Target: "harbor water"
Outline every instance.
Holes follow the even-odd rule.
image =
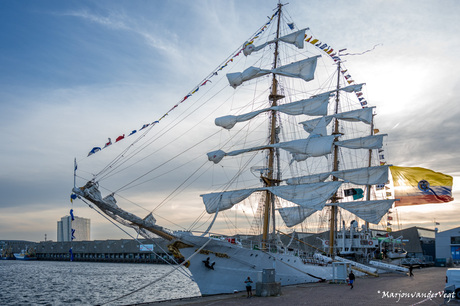
[[[190,278],[177,270],[162,278],[166,274],[174,270],[175,266],[147,264],[111,263],[89,262],[35,261],[0,260],[0,305],[60,305],[64,304],[83,305],[95,305],[109,303],[109,305],[125,305],[195,296],[201,295],[197,286]],[[130,295],[114,301],[113,300],[128,294]]]

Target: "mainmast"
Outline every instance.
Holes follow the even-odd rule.
[[[331,206],[330,224],[329,229],[330,227],[329,244],[329,255],[334,256],[335,235],[337,219],[337,211],[338,209],[336,205]],[[337,79],[336,96],[335,103],[336,101],[335,110],[335,114],[337,114],[339,110],[339,101],[340,79],[340,60],[337,66]],[[338,156],[338,146],[334,145],[333,171],[339,171],[338,163],[339,165]],[[339,135],[339,120],[335,117],[335,126],[333,134],[336,136],[334,141],[337,143]],[[332,203],[337,203],[338,201],[337,193],[336,192],[332,198]],[[339,179],[335,176],[333,176],[333,181],[337,181]]]
[[[263,215],[263,225],[262,248],[265,248],[265,244],[267,241],[269,229],[269,218],[273,207],[274,210],[274,196],[268,190],[266,193]],[[272,186],[279,184],[274,178],[275,150],[274,148],[269,148],[268,159],[268,171],[267,176],[264,180],[265,186]],[[277,111],[272,110],[270,116],[270,144],[278,143],[277,130],[277,126],[276,122],[277,118]],[[278,45],[279,47],[278,39],[280,36],[280,25],[282,4],[278,2],[278,18],[276,35],[274,56],[273,69],[277,68],[278,54]],[[274,72],[272,78],[272,89],[269,98],[271,102],[271,106],[276,106],[278,105],[277,101],[285,96],[278,95],[278,85]]]
[[[371,197],[371,185],[367,185],[366,187],[367,191],[366,200],[369,201],[370,201]],[[368,160],[368,167],[371,167],[372,165],[372,149],[369,149]],[[373,114],[370,128],[370,134],[371,136],[374,135],[374,116]],[[369,229],[369,222],[366,221],[365,224],[367,229]]]

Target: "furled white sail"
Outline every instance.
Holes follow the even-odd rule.
[[[232,151],[227,153],[221,150],[218,150],[207,153],[208,159],[209,161],[213,161],[216,164],[220,162],[225,156],[234,156],[249,152],[260,150],[268,148],[280,148],[285,150],[289,152],[295,156],[300,155],[305,159],[309,157],[317,157],[326,155],[331,153],[332,149],[332,145],[334,140],[334,136],[327,136],[323,137],[310,137],[306,139],[301,139],[267,145]]]
[[[348,170],[334,171],[331,174],[337,177],[345,182],[350,182],[359,185],[366,185],[385,184],[388,180],[389,167],[387,164],[382,166],[369,167],[352,169]]]
[[[297,207],[286,207],[284,208],[278,209],[278,211],[286,225],[286,226],[291,227],[296,225],[302,222],[308,217],[318,210],[309,208]]]
[[[360,218],[366,221],[374,224],[378,224],[382,218],[388,211],[392,205],[395,200],[393,199],[391,200],[383,200],[365,201],[349,202],[337,203],[337,207],[338,206],[354,214]]]
[[[368,108],[358,109],[356,110],[325,116],[324,119],[327,125],[331,122],[333,118],[337,118],[344,121],[348,121],[355,122],[360,121],[369,124],[372,122],[372,114],[374,107],[370,107]],[[300,122],[303,126],[304,130],[311,133],[321,119],[322,118],[317,118],[311,120]]]
[[[247,121],[255,117],[259,114],[268,111],[274,110],[279,111],[286,114],[293,115],[298,115],[323,116],[327,114],[328,103],[331,93],[325,93],[327,94],[322,94],[306,99],[273,107],[267,108],[252,112],[240,115],[229,115],[220,117],[215,119],[215,124],[222,127],[226,129],[231,129],[236,123],[241,122]]]
[[[215,213],[219,207],[219,211],[223,211],[244,200],[254,192],[259,191],[268,191],[279,197],[303,207],[317,210],[321,210],[324,206],[326,201],[338,190],[342,183],[340,182],[333,182],[331,181],[312,184],[290,185],[254,188],[214,193],[201,195],[207,211],[209,213]]]
[[[149,213],[143,220],[148,223],[154,225],[156,224],[156,220],[153,215],[152,213]]]
[[[334,142],[338,146],[343,147],[351,149],[377,149],[382,147],[383,145],[383,137],[388,135],[387,134],[383,134],[381,135],[376,135],[370,136],[351,139],[340,141]]]
[[[246,45],[244,49],[243,50],[243,54],[246,56],[250,55],[253,52],[259,51],[268,45],[277,41],[281,41],[295,45],[297,48],[302,49],[304,46],[305,31],[309,28],[306,28],[289,34],[279,38],[280,39],[275,39],[258,46],[253,45],[252,43],[250,44],[246,43],[245,46]]]
[[[270,70],[253,67],[248,68],[242,72],[230,73],[226,75],[229,82],[232,87],[235,88],[242,84],[243,82],[268,74],[272,73],[289,77],[298,78],[309,81],[314,79],[314,73],[316,69],[317,59],[320,55],[296,62]]]

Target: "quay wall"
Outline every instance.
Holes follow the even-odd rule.
[[[19,252],[20,248],[25,249],[33,249],[38,260],[70,261],[72,252],[74,261],[114,262],[139,263],[145,263],[162,264],[167,262],[173,263],[173,258],[168,251],[167,244],[163,239],[148,240],[144,239],[139,239],[140,243],[138,241],[129,239],[123,239],[119,240],[106,240],[84,241],[62,242],[47,241],[37,242],[28,242],[24,241],[24,246],[15,242],[14,252]],[[7,245],[9,241],[3,240]]]

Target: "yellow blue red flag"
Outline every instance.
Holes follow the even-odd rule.
[[[394,186],[395,198],[400,200],[395,202],[395,206],[401,206],[449,202],[454,200],[452,196],[452,191],[453,177],[439,172],[419,167],[405,167],[391,166],[390,169],[393,179]]]

